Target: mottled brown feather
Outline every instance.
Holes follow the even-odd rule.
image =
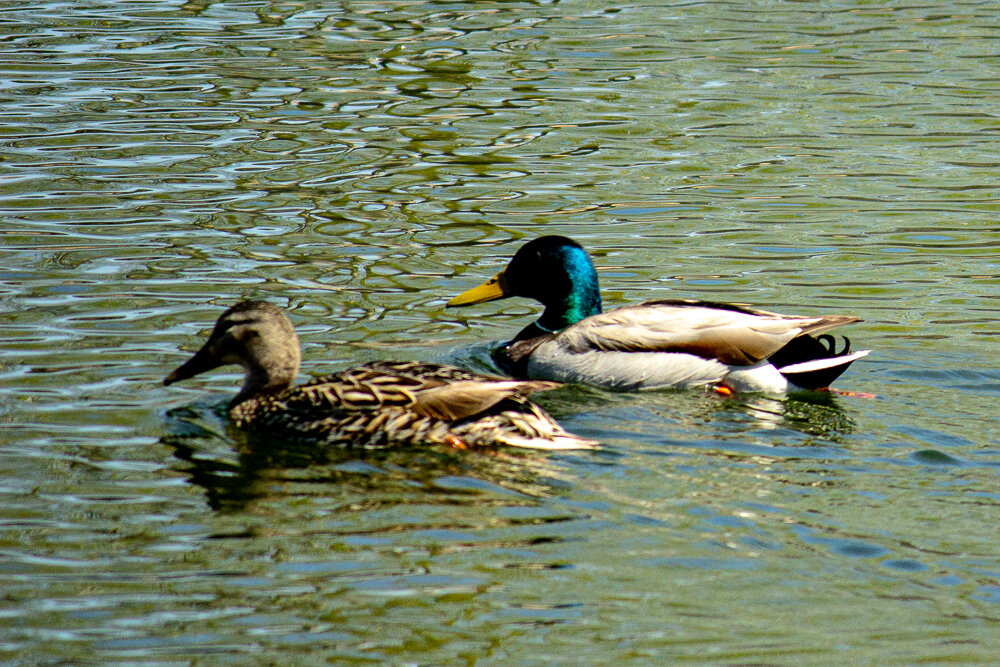
[[[298,339],[290,322],[281,310],[267,302],[251,301],[239,303],[221,316],[209,340],[195,356],[163,380],[168,385],[228,363],[238,363],[247,369],[242,390],[230,404],[230,416],[236,426],[272,438],[313,444],[346,443],[369,447],[460,443],[463,447],[505,445],[542,449],[591,449],[597,444],[570,434],[540,408],[524,398],[530,393],[556,388],[560,384],[546,381],[519,381],[483,375],[448,366],[415,362],[378,362],[316,378],[295,387],[290,386],[298,370]]]

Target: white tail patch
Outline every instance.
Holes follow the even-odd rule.
[[[850,354],[841,356],[822,358],[790,365],[783,367],[779,369],[782,374],[788,374],[803,373],[841,366],[852,362],[869,354],[871,350],[864,350]]]
[[[498,437],[498,441],[506,445],[523,448],[541,450],[592,450],[598,448],[597,442],[570,435],[553,435],[548,438],[533,438],[509,434],[504,434]]]
[[[775,367],[765,360],[750,366],[732,366],[722,383],[734,391],[743,392],[759,392],[777,394],[786,392],[789,388],[788,380]]]

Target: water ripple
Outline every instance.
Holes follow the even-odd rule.
[[[996,115],[995,16],[980,2],[933,6],[721,3],[601,7],[520,0],[501,4],[144,2],[9,2],[0,8],[6,75],[0,83],[0,235],[0,511],[3,655],[13,660],[164,661],[224,656],[268,661],[519,662],[606,662],[838,660],[846,662],[991,661],[1000,572],[987,526],[995,524],[1000,437],[994,414],[1000,378],[988,352],[997,335]],[[444,312],[445,299],[498,271],[522,240],[544,233],[573,235],[594,251],[608,306],[650,298],[681,297],[744,301],[788,312],[854,312],[853,343],[876,351],[839,380],[842,387],[878,396],[722,397],[690,391],[626,395],[569,387],[539,398],[568,428],[605,444],[597,454],[550,456],[434,450],[374,453],[251,447],[220,416],[239,379],[229,371],[165,391],[161,377],[197,344],[223,307],[241,298],[266,298],[288,309],[303,336],[306,373],[321,373],[371,359],[411,356],[489,370],[488,342],[506,340],[538,311],[521,299]]]

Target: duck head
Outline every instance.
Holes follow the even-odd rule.
[[[298,337],[291,322],[280,308],[264,301],[243,301],[226,310],[219,318],[208,340],[197,353],[163,380],[163,385],[169,385],[225,365],[238,364],[246,369],[243,388],[230,405],[235,405],[256,394],[284,389],[291,385],[298,372],[300,361],[300,349]]]
[[[582,319],[601,312],[601,299],[596,271],[587,251],[573,240],[562,236],[544,236],[526,243],[518,250],[505,269],[486,282],[453,298],[447,303],[447,307],[458,307],[515,296],[530,298],[542,303],[546,308],[540,318],[517,336],[515,340],[558,331]]]

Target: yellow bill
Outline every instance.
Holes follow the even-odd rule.
[[[506,283],[504,272],[502,271],[484,283],[461,294],[453,298],[447,302],[446,307],[452,307],[476,304],[503,298],[509,295],[506,289]]]

